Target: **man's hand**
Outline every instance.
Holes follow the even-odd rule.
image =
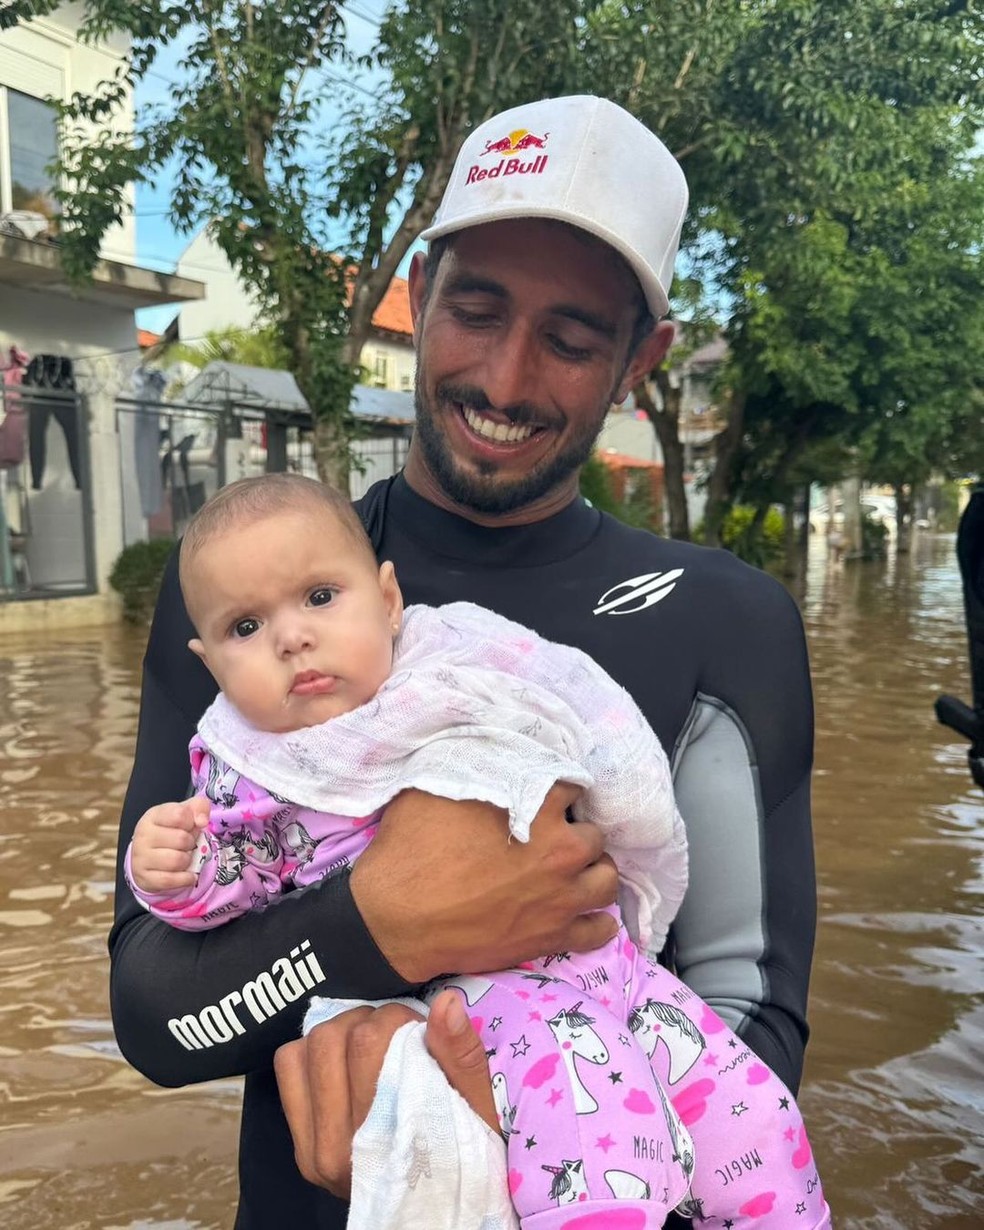
[[[368,1115],[386,1051],[393,1034],[407,1022],[422,1019],[403,1005],[389,1004],[379,1008],[359,1007],[314,1028],[305,1038],[279,1048],[274,1063],[282,1103],[293,1140],[298,1168],[305,1179],[346,1200],[350,1197],[353,1136]],[[434,1000],[426,1030],[427,1046],[452,1085],[494,1132],[499,1130],[491,1089],[491,1080],[483,1045],[469,1023],[457,993],[447,990]]]
[[[210,806],[205,798],[193,798],[184,802],[158,805],[148,810],[137,823],[134,833],[131,855],[131,869],[134,882],[143,891],[149,893],[173,892],[196,885],[197,876],[192,869],[200,832],[208,825]]]
[[[505,812],[488,804],[454,802],[417,791],[405,791],[385,809],[378,833],[352,869],[351,893],[372,936],[392,967],[408,981],[419,984],[444,973],[474,973],[494,971],[555,952],[592,950],[611,939],[617,927],[612,915],[598,912],[616,901],[617,874],[596,825],[567,822],[566,809],[577,796],[578,789],[561,782],[550,791],[532,827],[528,844],[510,839]]]

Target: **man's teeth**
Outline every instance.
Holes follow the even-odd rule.
[[[467,407],[463,407],[463,414],[469,426],[473,431],[487,439],[503,442],[517,442],[526,440],[534,433],[535,428],[531,426],[508,425],[503,423],[498,423],[483,417]]]

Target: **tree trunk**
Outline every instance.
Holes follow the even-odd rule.
[[[347,496],[350,496],[350,444],[339,415],[330,417],[315,417],[314,421],[313,438],[315,460],[320,480]]]
[[[661,371],[654,374],[664,409],[658,408],[646,380],[641,381],[634,390],[635,403],[644,410],[652,423],[661,447],[664,469],[664,489],[667,511],[667,527],[670,538],[687,541],[690,537],[688,508],[686,498],[683,449],[678,432],[681,390],[671,388],[666,372]]]
[[[844,558],[849,559],[859,559],[862,555],[861,506],[861,479],[856,476],[850,476],[843,479],[841,485],[843,513]]]
[[[729,393],[727,400],[727,425],[713,440],[714,466],[709,479],[704,522],[704,540],[707,545],[721,546],[721,530],[725,516],[731,504],[735,460],[743,434],[745,397],[743,393]]]
[[[916,486],[913,482],[906,484],[897,484],[893,487],[896,504],[895,514],[896,528],[896,554],[906,554],[910,552],[916,490]]]
[[[799,559],[798,554],[798,544],[796,528],[796,511],[797,497],[791,494],[783,508],[784,523],[783,544],[782,576],[787,579],[794,579],[798,574]]]

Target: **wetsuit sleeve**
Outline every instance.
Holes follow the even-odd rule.
[[[145,658],[134,766],[123,806],[118,849],[115,918],[109,942],[111,961],[111,1007],[118,1044],[130,1063],[157,1084],[175,1086],[268,1068],[276,1047],[300,1035],[300,1023],[310,990],[342,997],[380,998],[406,992],[407,985],[384,960],[355,907],[346,873],[286,895],[263,911],[253,911],[214,931],[181,932],[145,911],[134,898],[123,876],[123,858],[138,818],[152,806],[186,797],[189,783],[188,745],[201,713],[215,695],[214,682],[186,644],[193,633],[178,587],[176,558],[166,570]]]
[[[673,957],[678,973],[795,1092],[799,1085],[807,1036],[806,1005],[816,923],[816,893],[810,802],[813,737],[813,705],[804,635],[798,609],[781,585],[735,561],[740,570],[728,601],[719,602],[704,633],[711,648],[694,706],[673,758],[678,805],[686,823],[690,853],[690,887],[673,929]]]

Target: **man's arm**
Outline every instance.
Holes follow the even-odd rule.
[[[175,560],[166,573],[147,649],[135,761],[122,815],[118,857],[115,925],[110,937],[112,1014],[120,1048],[133,1065],[160,1085],[180,1085],[269,1067],[275,1048],[297,1036],[307,997],[320,991],[337,997],[382,998],[406,992],[411,985],[446,971],[467,972],[499,967],[560,947],[589,948],[606,941],[610,921],[606,915],[581,916],[615,900],[616,877],[594,826],[563,822],[568,797],[558,790],[548,802],[539,834],[526,846],[509,842],[503,816],[485,805],[450,803],[425,796],[403,795],[384,815],[379,834],[355,866],[360,878],[356,898],[347,873],[287,894],[273,905],[208,932],[181,933],[140,908],[122,876],[122,860],[137,820],[150,807],[185,796],[189,775],[187,746],[200,714],[215,693],[210,678],[186,646],[192,633],[177,583]]]
[[[813,732],[812,696],[802,624],[793,600],[777,582],[741,567],[734,595],[722,595],[722,625],[710,633],[714,654],[699,685],[699,694],[673,760],[678,804],[689,834],[691,884],[673,931],[676,970],[795,1091],[799,1085],[808,1030],[805,1016],[816,921],[815,875],[810,803]]]

